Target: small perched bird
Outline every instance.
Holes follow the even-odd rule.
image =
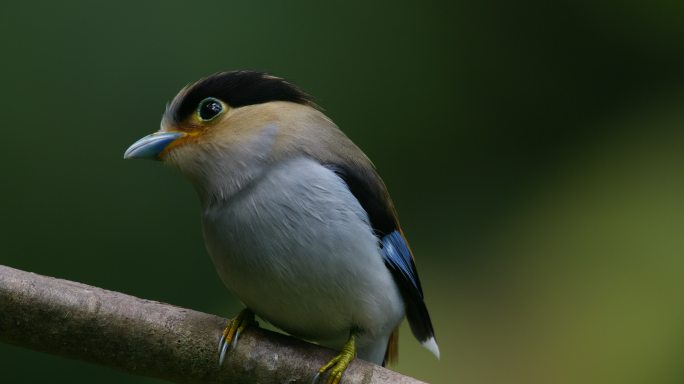
[[[123,157],[160,160],[175,167],[191,181],[201,201],[203,233],[207,249],[222,281],[246,307],[227,327],[219,343],[219,359],[221,363],[244,329],[254,322],[254,313],[294,336],[313,341],[341,352],[320,369],[315,380],[327,374],[327,383],[337,383],[356,354],[363,359],[383,365],[397,355],[398,327],[405,315],[415,337],[439,358],[439,351],[411,251],[400,227],[395,209],[383,182],[369,159],[314,103],[309,95],[282,79],[257,71],[234,71],[212,75],[182,89],[167,107],[159,131],[142,138],[129,147]]]

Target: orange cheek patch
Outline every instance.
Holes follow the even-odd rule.
[[[175,140],[165,147],[163,151],[159,155],[160,158],[164,158],[167,154],[175,148],[198,141],[199,137],[204,133],[204,129],[194,129],[189,131],[183,130],[179,130],[184,133],[184,135]]]
[[[198,120],[197,116],[193,114],[180,124],[174,125],[167,130],[181,132],[185,134],[169,144],[160,154],[160,158],[163,158],[173,149],[184,145],[198,142],[201,136],[205,134],[210,127],[216,124],[221,119],[216,119],[209,122],[202,122]]]

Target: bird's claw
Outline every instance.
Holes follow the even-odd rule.
[[[230,320],[219,341],[218,349],[219,355],[219,366],[221,366],[229,349],[234,349],[237,344],[238,339],[243,330],[248,326],[255,322],[254,313],[248,309],[243,309],[234,319]]]
[[[325,373],[328,372],[325,384],[339,384],[344,373],[351,362],[355,357],[356,353],[355,344],[355,336],[353,332],[349,339],[342,349],[339,354],[334,357],[319,369],[313,379],[312,384],[318,384]]]

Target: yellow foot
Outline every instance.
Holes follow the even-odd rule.
[[[342,376],[349,365],[356,355],[355,340],[355,333],[352,332],[349,339],[338,355],[333,358],[318,370],[320,371],[315,376],[313,380],[313,384],[318,384],[319,381],[322,375],[328,372],[328,376],[325,384],[336,384],[340,383]]]
[[[229,348],[234,348],[242,331],[248,326],[255,322],[254,313],[250,310],[246,308],[241,311],[234,319],[230,320],[227,326],[224,330],[218,346],[219,356],[219,367],[223,363],[226,353]]]

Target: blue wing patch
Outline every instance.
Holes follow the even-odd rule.
[[[406,311],[406,315],[413,333],[421,343],[428,341],[434,337],[434,332],[428,311],[424,302],[423,293],[411,252],[406,241],[398,229],[381,238],[383,260],[392,274],[401,294],[404,299]]]
[[[410,283],[412,287],[419,295],[423,300],[423,294],[419,279],[416,270],[412,255],[405,240],[399,231],[395,230],[381,239],[383,248],[382,247],[384,261],[390,270],[398,272],[405,281]]]

